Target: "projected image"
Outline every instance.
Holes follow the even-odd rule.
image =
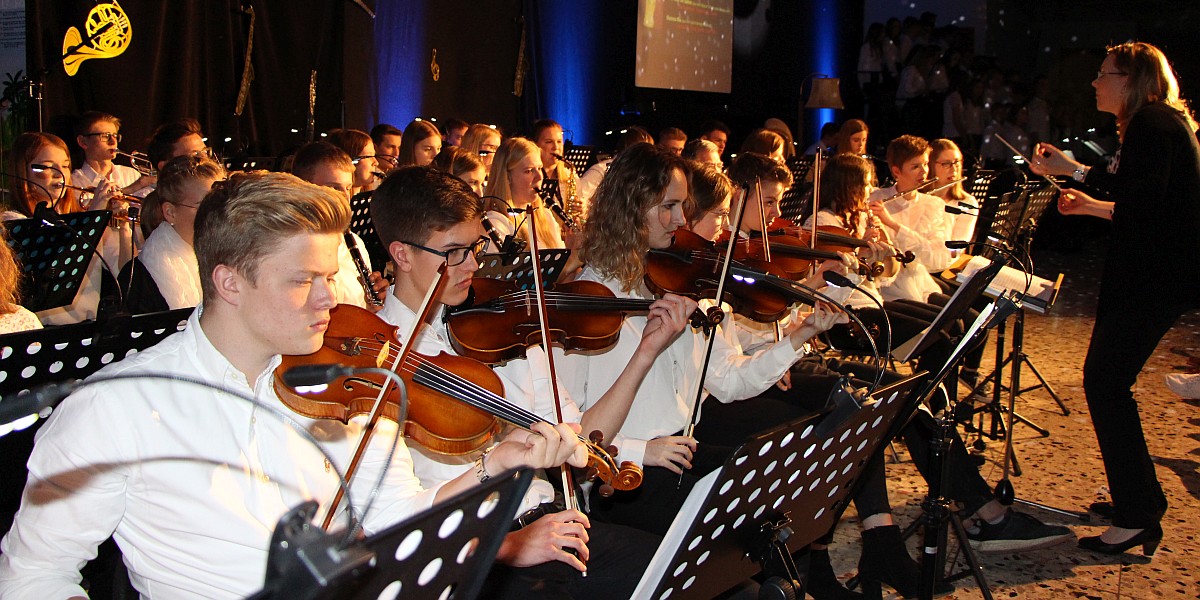
[[[733,13],[733,0],[639,0],[635,85],[642,87],[729,93],[731,88]]]

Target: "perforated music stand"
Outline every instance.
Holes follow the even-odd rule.
[[[65,326],[10,334],[0,336],[0,398],[20,397],[39,385],[83,379],[110,363],[124,358],[153,345],[184,328],[192,308],[113,319],[103,323],[88,322]],[[27,474],[26,463],[32,449],[36,425],[0,436],[0,528],[6,528],[8,521],[20,505],[20,497]]]
[[[354,195],[351,199],[351,218],[349,230],[357,235],[361,239],[370,259],[372,266],[383,273],[383,268],[390,260],[387,250],[383,245],[378,236],[369,211],[373,191],[369,190]]]
[[[993,170],[979,169],[970,177],[969,182],[964,185],[966,191],[974,197],[981,205],[988,197],[991,184],[997,177],[997,173]]]
[[[70,305],[75,299],[96,249],[111,217],[111,210],[63,214],[59,216],[66,225],[52,223],[40,218],[21,219],[3,222],[8,231],[9,243],[23,268],[20,291],[24,307],[34,312]]]
[[[597,162],[597,150],[595,146],[573,145],[564,151],[564,157],[573,165],[577,176],[582,176],[588,168]]]
[[[486,254],[479,261],[480,267],[474,276],[515,282],[520,290],[532,289],[534,282],[530,255],[526,253],[513,254]],[[566,249],[551,249],[547,250],[539,250],[539,258],[542,268],[542,279],[546,286],[553,284],[562,273],[571,251]]]
[[[862,407],[823,438],[817,433],[819,425],[802,418],[759,434],[742,444],[717,472],[711,473],[696,484],[668,531],[633,596],[639,599],[710,598],[759,572],[758,560],[782,552],[791,553],[804,548],[831,530],[850,499],[850,495],[864,466],[888,441],[896,420],[903,412],[924,373],[878,389]]]
[[[989,196],[982,201],[972,240],[977,244],[968,251],[974,255],[990,257],[995,251],[980,244],[990,240],[1008,243],[1015,239],[1020,228],[1023,211],[1029,191],[1019,186],[1012,190],[995,196]]]
[[[374,600],[382,598],[429,599],[470,599],[477,596],[532,477],[532,471],[526,469],[498,476],[466,492],[437,504],[430,509],[362,540],[354,550],[374,555],[371,561],[339,572],[322,587],[314,589],[309,564],[320,565],[328,551],[327,536],[321,533],[299,532],[301,538],[308,535],[316,540],[308,553],[290,542],[276,563],[269,561],[268,576],[264,589],[250,598],[254,600],[308,598],[326,600]],[[315,529],[310,520],[293,526]],[[281,520],[274,540],[281,538],[279,528],[290,526]]]
[[[813,165],[813,156],[794,157],[788,161],[787,165],[793,176],[793,185],[782,194],[780,202],[781,217],[799,223],[803,217],[807,216],[806,211],[811,212],[809,205],[811,199],[810,188],[806,183],[806,178]]]
[[[893,351],[893,357],[902,362],[908,362],[935,343],[938,334],[947,331],[954,322],[962,318],[976,301],[982,296],[988,285],[1004,266],[1003,261],[992,260],[988,265],[975,272],[957,289],[952,297],[941,309],[933,322],[918,335],[897,347]]]

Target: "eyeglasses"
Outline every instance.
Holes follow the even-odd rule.
[[[405,241],[400,242],[424,251],[444,258],[446,266],[451,267],[459,265],[465,262],[468,256],[473,256],[477,262],[486,251],[489,244],[489,240],[486,236],[482,236],[468,247],[453,248],[445,251],[436,250],[416,243]]]
[[[1102,71],[1097,71],[1095,80],[1103,79],[1102,78],[1107,75],[1118,76],[1127,76],[1129,73],[1121,72],[1107,72],[1100,70]]]
[[[958,160],[944,161],[937,161],[936,164],[944,168],[950,168],[962,165],[964,160],[959,159]]]
[[[398,157],[386,155],[364,155],[360,156],[352,157],[351,163],[354,165],[358,165],[363,160],[370,158],[375,158],[379,162],[386,163],[394,167],[398,162]]]
[[[118,133],[97,132],[88,133],[82,134],[82,137],[97,137],[105,141],[117,143],[121,142],[122,138],[122,135]]]
[[[207,146],[201,149],[190,153],[191,156],[196,157],[206,157],[213,160],[217,160],[215,154],[211,147]]]

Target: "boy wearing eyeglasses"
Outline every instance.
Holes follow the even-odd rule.
[[[120,119],[110,114],[91,110],[82,115],[76,126],[76,142],[83,149],[85,158],[81,167],[72,171],[72,178],[76,185],[91,188],[97,186],[103,178],[118,185],[122,193],[129,195],[143,196],[153,188],[154,177],[143,175],[132,167],[114,164],[122,137],[119,132],[121,123]]]
[[[421,330],[414,350],[424,355],[455,354],[443,316],[444,306],[458,306],[467,301],[480,258],[489,243],[482,226],[482,206],[468,186],[453,176],[425,167],[406,167],[393,172],[375,192],[371,208],[373,222],[394,264],[395,282],[378,316],[396,328],[399,336],[407,335],[440,268],[446,266],[446,284],[426,325]],[[526,496],[525,512],[506,538],[482,596],[526,598],[530,589],[542,590],[544,597],[589,598],[630,597],[659,541],[654,535],[623,527],[590,522],[584,513],[553,505],[553,491],[546,481],[536,481]],[[583,415],[560,384],[564,422],[580,422],[585,433],[599,429],[609,440],[622,426],[638,386],[659,353],[682,332],[694,303],[673,296],[653,303],[639,348],[617,379]],[[531,346],[524,360],[514,360],[494,369],[503,384],[506,400],[553,422],[557,420],[545,353],[540,346]],[[431,486],[471,471],[483,459],[476,454],[458,458],[440,455],[412,445],[414,470],[424,485]]]

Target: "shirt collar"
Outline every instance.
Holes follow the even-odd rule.
[[[218,380],[227,385],[235,385],[242,389],[259,390],[265,380],[269,380],[275,370],[282,362],[282,355],[276,354],[271,357],[266,368],[259,375],[252,386],[245,375],[238,369],[214,346],[201,327],[199,320],[203,310],[202,302],[189,318],[185,333],[193,337],[193,343],[188,346],[195,349],[195,365],[212,380]]]

